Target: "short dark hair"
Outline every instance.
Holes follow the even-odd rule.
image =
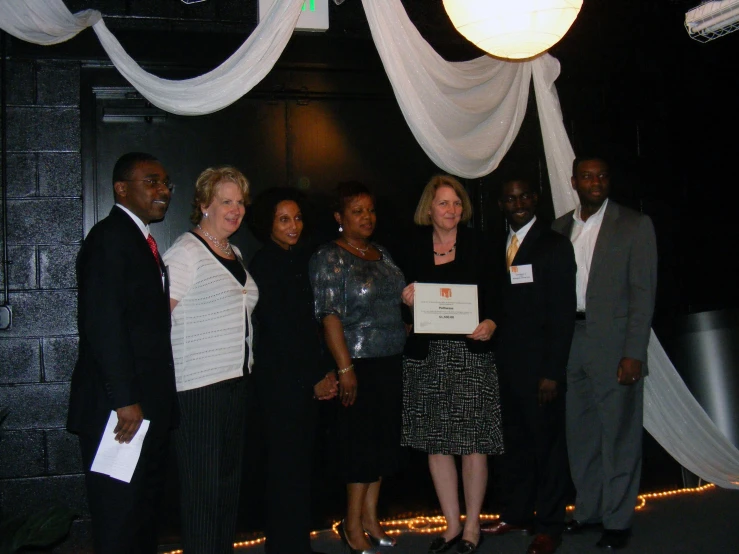
[[[113,186],[116,182],[130,180],[133,172],[137,164],[144,162],[158,162],[159,160],[154,156],[150,154],[141,152],[130,152],[121,156],[117,161],[113,169],[112,180]]]
[[[530,191],[540,196],[541,192],[538,182],[537,182],[525,177],[519,178],[513,178],[507,179],[501,182],[497,188],[497,198],[501,199],[503,195],[503,191],[508,184],[516,182],[524,184],[528,186]]]
[[[607,160],[603,157],[599,155],[595,154],[596,155],[588,155],[576,156],[572,164],[572,177],[576,177],[577,168],[579,164],[585,161],[591,161],[596,160],[602,162],[608,166],[609,164]]]
[[[252,205],[249,221],[249,227],[257,238],[262,242],[266,242],[270,239],[277,207],[282,201],[294,201],[300,209],[303,215],[304,226],[305,225],[306,209],[305,210],[306,197],[302,192],[296,189],[288,187],[274,187],[264,191],[257,196]]]
[[[335,191],[335,198],[333,207],[334,212],[343,213],[350,200],[356,197],[363,195],[369,196],[372,200],[374,204],[375,200],[375,196],[366,185],[358,181],[346,181],[338,184]]]

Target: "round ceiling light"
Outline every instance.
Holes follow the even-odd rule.
[[[466,38],[483,50],[497,57],[513,59],[523,59],[532,57],[547,50],[561,39],[568,30],[576,18],[582,5],[582,0],[443,0],[444,7],[456,29]]]

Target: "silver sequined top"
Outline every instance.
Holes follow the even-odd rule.
[[[346,251],[333,241],[320,247],[311,258],[309,267],[310,277],[315,299],[315,313],[319,321],[328,315],[337,315],[341,320],[347,347],[352,358],[367,358],[388,356],[402,353],[406,337],[405,329],[401,316],[401,294],[405,285],[404,276],[383,247],[373,244],[381,254],[381,258],[375,261],[365,260]]]

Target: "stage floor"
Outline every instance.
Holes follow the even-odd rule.
[[[728,490],[712,487],[700,492],[682,492],[670,496],[658,497],[648,496],[636,515],[632,538],[628,546],[623,552],[646,554],[711,554],[739,552],[739,526],[736,521],[739,510],[739,490]],[[482,554],[524,554],[531,537],[510,534],[502,537],[486,537],[478,552]],[[425,553],[432,535],[407,530],[407,526],[398,526],[398,547],[378,550],[395,554],[418,554]],[[89,546],[89,531],[85,522],[77,522],[73,527],[72,533],[68,540],[53,550],[54,554],[86,554],[92,551]],[[558,552],[562,554],[577,554],[602,551],[594,546],[600,535],[594,531],[574,536],[566,536]],[[331,529],[317,533],[313,543],[313,550],[327,554],[341,554],[344,549],[336,534]],[[236,553],[264,554],[264,544],[236,548]],[[163,545],[159,552],[172,552],[175,545]]]

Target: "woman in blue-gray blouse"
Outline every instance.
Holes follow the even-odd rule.
[[[338,377],[340,406],[338,420],[340,472],[347,486],[347,511],[338,531],[350,550],[356,553],[371,552],[372,545],[393,546],[396,542],[384,532],[377,517],[377,506],[382,478],[398,470],[400,454],[400,423],[402,375],[402,356],[406,335],[401,315],[401,294],[404,287],[404,276],[383,247],[370,241],[376,222],[374,199],[368,188],[357,182],[339,184],[334,216],[339,226],[340,237],[318,249],[310,261],[310,274],[315,300],[316,316],[322,324],[326,343],[336,363]]]

